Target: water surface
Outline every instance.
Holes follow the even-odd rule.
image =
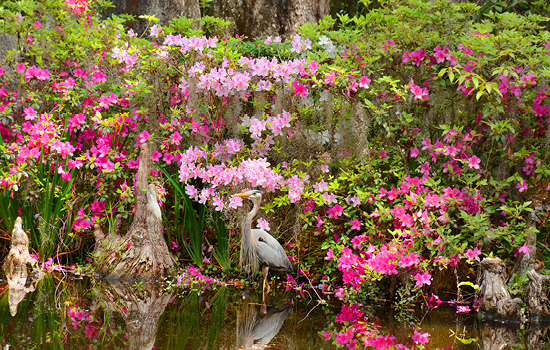
[[[36,285],[22,279],[8,285],[7,281],[0,281],[0,335],[5,349],[259,349],[335,349],[334,334],[349,329],[350,322],[337,323],[335,319],[342,309],[342,305],[332,302],[321,304],[311,298],[302,298],[280,286],[269,296],[265,308],[261,304],[261,290],[250,290],[242,288],[213,286],[204,291],[166,290],[159,284],[98,281],[90,278],[76,279],[57,273],[45,275]],[[548,348],[547,326],[490,324],[478,322],[474,315],[455,314],[455,308],[444,305],[430,311],[421,309],[399,312],[389,306],[375,305],[361,308],[365,312],[359,323],[377,332],[385,341],[376,342],[378,348],[419,348],[412,338],[414,332],[429,333],[427,348],[453,349]],[[330,341],[324,340],[325,331],[334,335]],[[357,345],[363,345],[361,335],[356,333]]]

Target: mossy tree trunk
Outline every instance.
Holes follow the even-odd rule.
[[[175,261],[168,248],[163,236],[162,216],[154,185],[148,183],[151,156],[147,144],[143,144],[141,148],[138,175],[135,187],[135,212],[134,219],[128,232],[123,236],[119,233],[120,218],[115,220],[114,230],[108,235],[103,234],[100,228],[96,225],[94,234],[96,239],[96,247],[94,254],[97,272],[106,275],[108,279],[136,279],[149,280],[156,279],[169,275],[171,270],[175,267]]]

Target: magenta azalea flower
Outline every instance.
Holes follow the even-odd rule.
[[[520,191],[518,192],[523,192],[527,190],[528,188],[527,183],[525,179],[523,179],[523,180],[517,183],[516,188]]]
[[[455,313],[469,313],[470,311],[470,307],[468,306],[457,306],[457,312]]]
[[[527,254],[531,252],[531,251],[527,245],[526,246],[526,242],[523,246],[518,249],[518,252],[521,253]]]
[[[351,226],[351,229],[360,230],[361,224],[361,222],[356,218],[355,218],[350,222]]]
[[[335,219],[342,215],[343,211],[343,208],[339,205],[338,204],[336,205],[327,211],[329,218]]]
[[[144,143],[149,139],[150,135],[147,131],[148,130],[144,130],[143,132],[139,134],[139,142],[140,144]]]

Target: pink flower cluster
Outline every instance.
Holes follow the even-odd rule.
[[[397,338],[391,334],[384,334],[381,326],[377,323],[369,320],[357,304],[351,305],[343,305],[340,312],[335,319],[336,322],[345,326],[338,331],[324,331],[323,336],[326,342],[332,339],[339,345],[345,345],[348,349],[371,348],[382,350],[394,348],[401,350],[406,350],[413,349],[413,346],[409,347],[399,342]],[[428,343],[430,334],[415,330],[412,336],[404,342],[412,342],[423,345]]]

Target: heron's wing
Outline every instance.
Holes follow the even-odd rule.
[[[265,230],[257,229],[252,229],[252,235],[253,241],[256,248],[256,252],[259,259],[262,263],[267,265],[271,268],[293,271],[293,267],[284,250],[278,241]]]
[[[259,320],[254,327],[254,340],[256,344],[267,345],[277,333],[278,333],[290,311],[290,306],[288,306],[277,312],[273,313],[269,313],[264,317]]]

